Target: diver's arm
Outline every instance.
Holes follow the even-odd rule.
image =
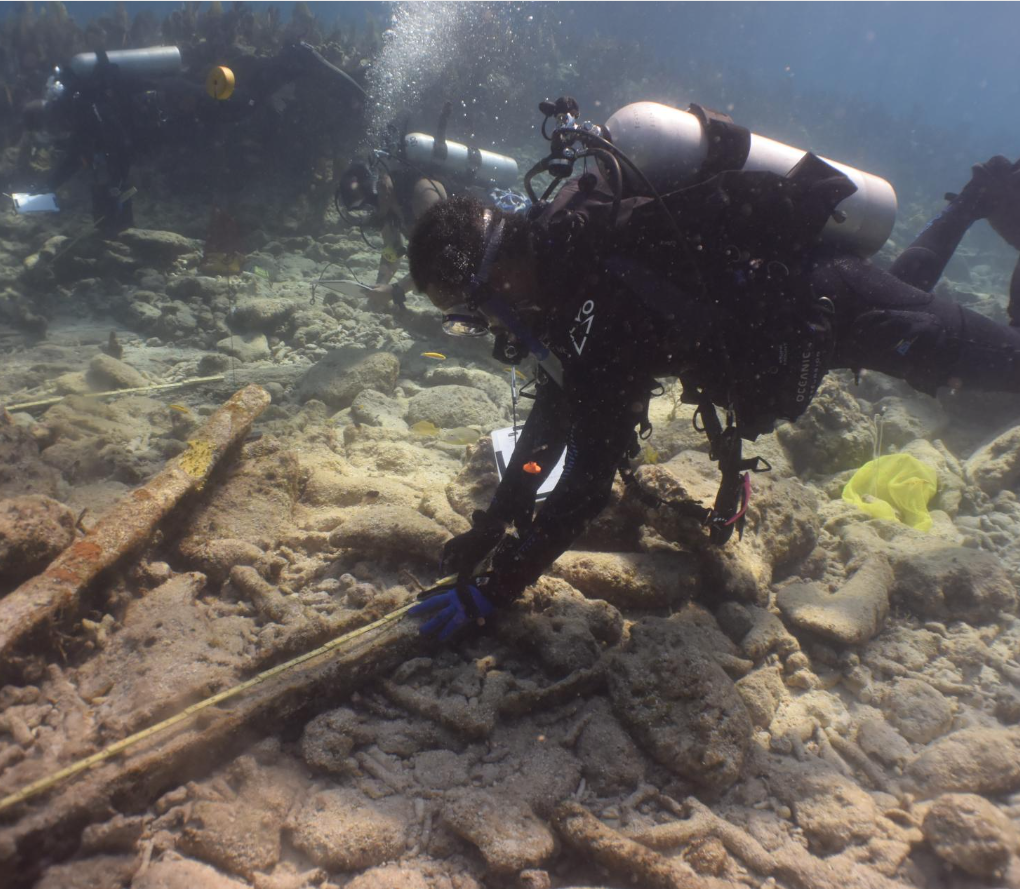
[[[614,406],[599,398],[590,399],[590,409],[570,426],[566,439],[566,453],[563,471],[556,487],[541,507],[533,523],[516,538],[506,538],[494,555],[492,588],[496,599],[505,601],[517,597],[527,586],[536,581],[558,556],[568,549],[574,540],[605,506],[609,499],[615,474],[633,439],[634,427],[640,415],[631,410],[635,400],[625,396]]]
[[[387,172],[381,172],[376,185],[378,198],[377,209],[382,222],[381,234],[383,242],[383,248],[376,279],[376,285],[387,285],[397,272],[403,252],[403,242],[401,234],[402,220],[393,180]]]
[[[383,248],[376,279],[376,285],[382,285],[389,284],[399,268],[401,258],[403,254],[403,243],[398,222],[393,217],[388,215],[382,229]]]
[[[918,236],[894,262],[889,271],[896,278],[920,290],[931,292],[970,226],[979,219],[988,218],[996,230],[1008,242],[1019,248],[1020,243],[1016,243],[995,224],[1001,219],[1014,220],[1020,217],[1016,208],[1020,201],[1020,161],[1015,164],[1004,157],[996,155],[984,163],[973,165],[971,179],[958,195],[947,194],[950,203],[932,220],[927,224]],[[1020,226],[1014,226],[1019,234]]]
[[[535,402],[520,434],[513,453],[487,512],[489,518],[507,525],[515,525],[520,531],[531,524],[537,492],[558,461],[563,449],[569,427],[566,400],[562,390],[540,370]],[[525,472],[524,467],[529,464],[537,464],[538,472]]]
[[[543,379],[544,375],[540,370],[536,403],[520,435],[512,457],[487,511],[477,510],[472,517],[472,529],[446,542],[443,552],[442,570],[466,578],[473,576],[495,547],[500,543],[510,526],[514,526],[518,534],[524,533],[531,525],[536,493],[555,465],[562,450],[567,427],[562,392],[556,385]],[[535,463],[542,468],[537,472],[523,470],[528,463]]]

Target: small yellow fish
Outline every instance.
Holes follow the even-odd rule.
[[[172,403],[167,406],[171,409],[178,412],[184,414],[189,414],[190,410],[186,407],[180,404]]]
[[[415,435],[423,437],[428,437],[437,436],[441,430],[435,424],[427,420],[422,420],[413,424],[410,428]]]
[[[431,358],[438,360],[446,360],[446,356],[444,354],[437,352],[421,352],[421,357]]]
[[[468,427],[454,427],[454,428],[442,430],[439,436],[439,440],[447,444],[460,445],[468,445],[476,443],[481,436],[479,432]]]
[[[651,445],[649,444],[644,447],[642,454],[644,463],[652,465],[658,464],[661,460],[661,455],[659,451]]]

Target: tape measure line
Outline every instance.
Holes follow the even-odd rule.
[[[191,705],[173,716],[111,745],[102,750],[47,776],[0,800],[0,812],[29,799],[76,775],[185,720],[199,712],[238,695],[251,688],[329,652],[372,631],[381,629],[402,617],[415,603],[411,602],[373,622],[334,639],[320,647],[260,673],[248,680]]]

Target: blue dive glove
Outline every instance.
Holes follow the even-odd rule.
[[[430,593],[427,597],[412,607],[407,613],[411,615],[433,615],[418,629],[421,635],[431,635],[438,632],[439,641],[444,641],[472,619],[484,618],[495,612],[495,607],[474,584],[467,584],[462,592],[455,587]]]

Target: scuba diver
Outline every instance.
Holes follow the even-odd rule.
[[[341,176],[338,193],[347,212],[370,209],[375,220],[380,225],[383,244],[375,285],[368,293],[370,301],[380,310],[392,301],[399,309],[404,307],[407,293],[414,288],[410,273],[393,283],[404,252],[403,236],[409,234],[414,222],[422,217],[428,209],[449,197],[446,188],[440,178],[423,176],[407,169],[373,170],[366,162],[354,162]]]
[[[166,119],[157,92],[162,79],[180,72],[181,58],[177,47],[152,47],[147,49],[79,54],[64,69],[58,68],[48,81],[45,99],[28,103],[24,110],[26,128],[66,134],[56,145],[64,151],[63,161],[53,170],[44,185],[31,191],[55,192],[82,168],[92,170],[92,216],[98,230],[109,237],[133,225],[132,193],[127,179],[136,155],[155,148]]]
[[[352,87],[364,95],[363,87],[306,43],[294,43],[272,57],[243,56],[234,63],[242,75],[236,79],[233,68],[215,65],[202,83],[181,75],[181,51],[171,46],[77,54],[65,68],[57,68],[47,84],[46,99],[26,104],[24,115],[26,128],[64,134],[57,144],[64,152],[64,158],[42,186],[30,190],[55,192],[82,168],[92,171],[92,215],[97,228],[108,237],[134,224],[128,175],[136,158],[155,151],[167,142],[194,132],[195,123],[226,124],[251,115],[287,84],[303,76],[316,76],[348,92]]]
[[[381,310],[392,301],[398,308],[404,308],[406,296],[414,286],[410,273],[392,283],[405,253],[403,238],[409,236],[414,225],[431,207],[445,200],[454,189],[500,187],[509,188],[517,179],[517,165],[513,159],[448,141],[445,134],[452,106],[448,101],[442,109],[435,137],[413,132],[396,141],[397,146],[375,151],[371,163],[355,162],[341,175],[336,195],[338,212],[347,219],[356,211],[369,211],[374,222],[381,227],[383,247],[374,287],[369,292],[369,299]]]
[[[489,508],[474,512],[471,530],[450,540],[443,549],[442,571],[458,576],[454,588],[429,591],[411,612],[430,616],[420,630],[445,638],[472,619],[486,616],[534,583],[607,503],[617,470],[644,504],[671,507],[707,528],[710,541],[722,545],[742,526],[750,492],[749,472],[768,470],[767,461],[742,455],[742,444],[803,413],[829,369],[878,370],[933,396],[940,386],[1020,392],[1020,332],[929,292],[969,225],[982,216],[1010,235],[1020,229],[1020,166],[998,157],[976,167],[971,181],[898,261],[891,275],[866,260],[887,240],[895,218],[896,196],[887,181],[750,133],[723,115],[694,105],[688,113],[647,102],[625,107],[601,126],[579,120],[576,101],[563,99],[541,105],[553,150],[524,178],[534,203],[526,213],[512,214],[460,197],[430,209],[410,237],[409,260],[413,281],[444,314],[444,330],[454,336],[495,334],[495,358],[513,364],[529,353],[539,361],[534,404]],[[722,474],[719,491],[711,508],[692,500],[663,501],[640,487],[628,465],[650,427],[646,411],[663,375],[678,377]],[[562,477],[536,513],[536,493],[563,453]],[[531,181],[542,171],[555,177],[540,201],[532,190]],[[569,179],[578,161],[587,170]]]

